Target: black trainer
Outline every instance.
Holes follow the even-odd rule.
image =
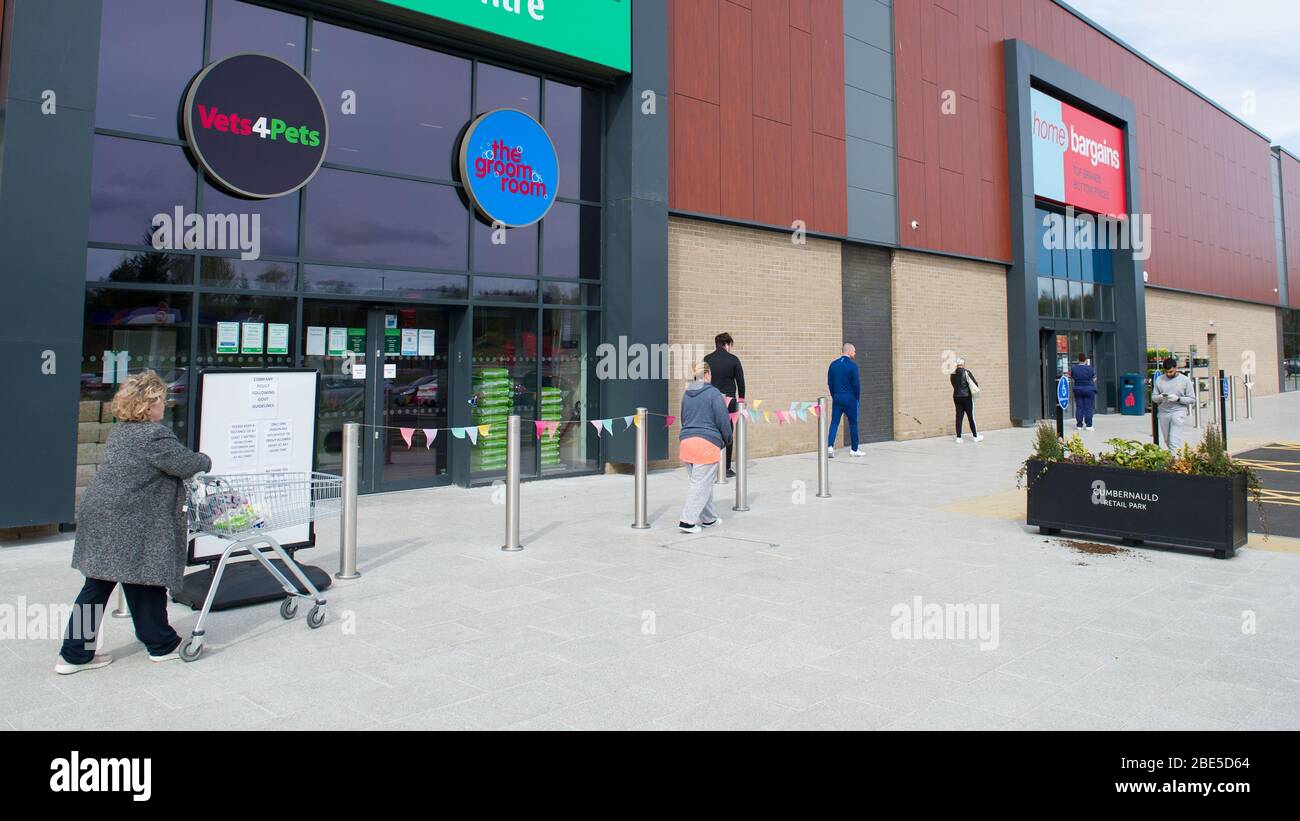
[[[687,524],[689,523],[679,521],[679,529],[684,533],[699,533],[702,529],[700,525],[696,524]]]

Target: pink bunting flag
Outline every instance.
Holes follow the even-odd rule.
[[[599,436],[603,433],[604,421],[596,419],[590,422],[597,431]]]
[[[409,450],[412,445],[415,428],[399,428],[399,431]]]
[[[738,412],[730,412],[729,415],[730,421],[734,426],[736,422],[738,416]]]
[[[423,429],[426,439],[426,449],[430,449],[438,433],[438,429],[434,428],[432,429]]]
[[[819,416],[820,410],[820,405],[815,404],[809,409],[815,417]]]
[[[557,421],[549,421],[545,423],[549,438],[554,439],[560,423]]]
[[[536,438],[540,440],[546,427],[546,421],[534,421],[535,428]]]
[[[671,428],[675,421],[676,421],[677,417],[670,415],[666,417],[666,428]]]

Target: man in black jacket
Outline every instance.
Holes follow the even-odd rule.
[[[710,367],[712,375],[712,383],[728,400],[728,412],[735,412],[737,408],[737,400],[745,396],[745,383],[742,363],[731,351],[734,341],[729,333],[723,332],[715,337],[716,350],[704,358]],[[733,447],[729,441],[726,448],[726,477],[734,477],[735,473],[731,466]]]

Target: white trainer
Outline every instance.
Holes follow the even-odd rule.
[[[850,453],[851,457],[863,457],[867,454],[858,449],[851,449]]]
[[[832,447],[828,447],[827,450],[827,454],[828,458],[834,458],[834,448]]]
[[[179,659],[179,644],[178,649],[164,655],[159,656],[149,655],[148,657],[150,661],[160,663]]]
[[[984,438],[983,435],[978,435],[978,434],[974,436],[974,441],[977,442],[982,442]]]
[[[109,665],[114,661],[114,657],[110,654],[96,654],[91,661],[83,664],[74,664],[67,662],[60,657],[59,661],[56,664],[54,670],[58,675],[69,675],[88,670],[100,669]]]
[[[963,440],[961,436],[957,436],[956,438],[955,436],[955,442],[960,445],[963,441]]]

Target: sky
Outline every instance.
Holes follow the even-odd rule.
[[[1300,2],[1296,0],[1065,0],[1068,4],[1180,79],[1296,155],[1300,155]]]

